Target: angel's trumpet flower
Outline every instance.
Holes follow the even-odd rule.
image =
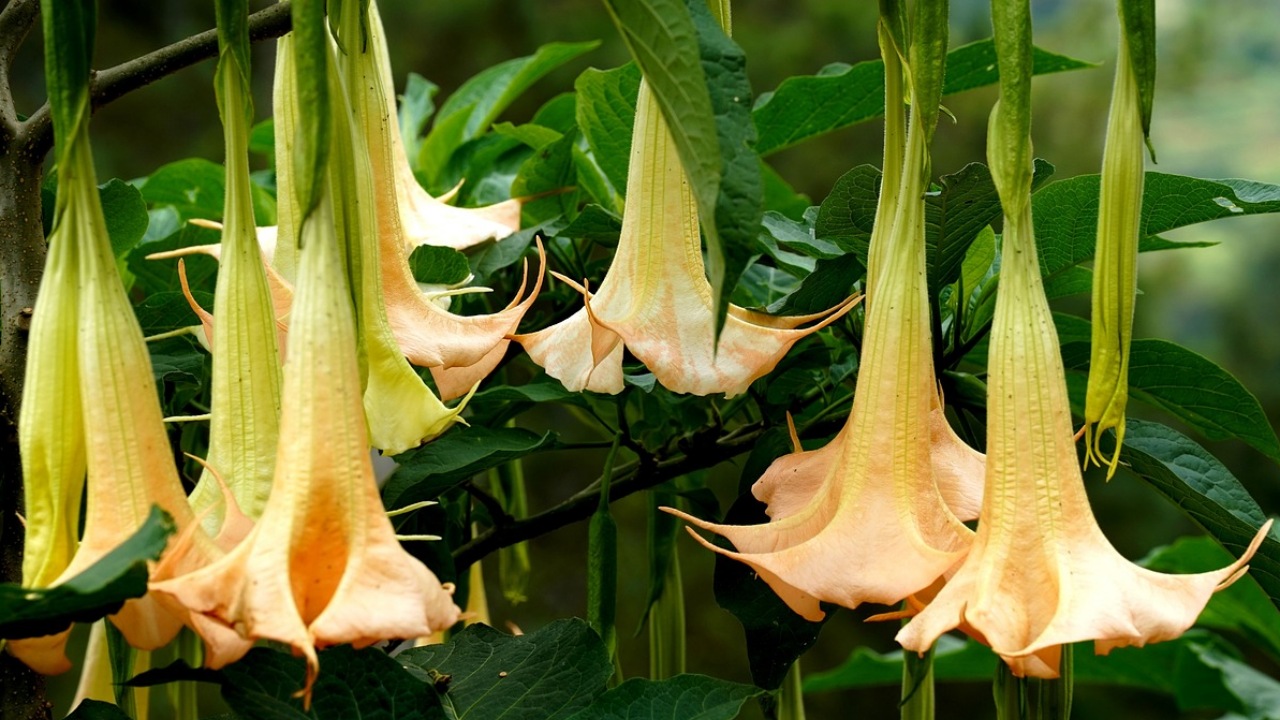
[[[696,207],[673,141],[647,83],[642,80],[638,96],[623,224],[616,254],[597,292],[566,280],[583,294],[586,307],[554,326],[515,338],[538,364],[572,391],[620,392],[623,386],[622,359],[624,346],[653,372],[659,382],[672,391],[702,395],[721,393],[731,396],[743,393],[754,380],[770,372],[795,342],[837,320],[856,303],[852,298],[827,311],[805,316],[773,317],[731,305],[717,346],[715,339],[711,288],[704,271]]]
[[[957,447],[944,454],[933,449],[959,443],[942,417],[933,371],[925,261],[923,198],[928,167],[923,122],[913,113],[892,232],[876,235],[888,248],[872,247],[872,256],[880,258],[866,313],[866,327],[853,408],[843,431],[821,450],[788,455],[775,462],[752,490],[769,505],[770,523],[751,526],[732,526],[709,523],[668,508],[694,525],[726,537],[737,551],[722,549],[690,531],[705,547],[750,565],[793,610],[812,621],[824,617],[819,601],[854,607],[865,602],[893,604],[929,586],[959,560],[970,544],[971,533],[948,507],[940,487],[947,486],[952,505],[973,507],[971,479],[958,475],[973,472],[975,457]]]
[[[384,30],[376,2],[369,2],[369,52],[379,74],[382,97],[380,104],[390,112],[389,121],[382,126],[391,131],[387,140],[390,153],[389,161],[394,181],[405,254],[420,245],[434,245],[463,250],[505,237],[519,230],[522,204],[521,199],[510,199],[493,205],[476,208],[461,208],[448,204],[458,187],[439,197],[432,197],[417,181],[410,166],[395,113],[395,88]]]
[[[23,398],[17,431],[23,468],[25,527],[22,585],[29,588],[47,587],[60,579],[76,551],[86,464],[77,343],[79,302],[79,256],[85,237],[102,230],[91,209],[98,196],[92,180],[85,182],[76,177],[83,167],[69,164],[62,168],[46,264],[32,315]]]
[[[212,535],[221,527],[225,509],[219,484],[212,473],[219,472],[234,496],[240,512],[257,519],[266,501],[274,471],[280,397],[280,365],[271,295],[255,232],[248,165],[248,128],[253,109],[248,94],[248,67],[240,67],[245,57],[224,43],[215,80],[223,123],[226,152],[226,196],[219,272],[213,308],[221,321],[214,326],[210,345],[213,355],[210,430],[207,466],[189,498],[195,512],[211,509],[203,523]],[[181,280],[186,297],[191,298],[184,273]]]
[[[1108,465],[1107,478],[1114,474],[1124,436],[1130,350],[1137,285],[1138,244],[1144,179],[1143,164],[1143,140],[1151,106],[1144,107],[1132,54],[1144,51],[1129,46],[1127,27],[1122,28],[1102,166],[1092,300],[1091,357],[1085,411],[1086,460]],[[1098,446],[1103,431],[1114,427],[1117,439],[1115,453],[1109,460],[1103,458]],[[1154,58],[1148,58],[1147,69],[1154,68]]]
[[[1176,638],[1191,626],[1213,593],[1240,577],[1271,524],[1267,523],[1238,561],[1220,570],[1192,575],[1165,575],[1128,562],[1107,541],[1090,510],[1075,449],[1064,373],[1057,337],[1041,279],[1033,235],[1030,198],[1031,173],[1028,105],[1006,107],[1005,78],[1018,75],[1002,62],[1002,99],[993,113],[988,150],[994,179],[1005,211],[1000,287],[992,328],[988,389],[988,442],[984,500],[973,549],[937,595],[896,637],[906,649],[924,653],[941,634],[964,623],[1003,657],[1016,675],[1057,678],[1062,644],[1094,640],[1096,652]]]
[[[428,569],[401,548],[382,506],[371,468],[362,397],[355,316],[334,232],[331,200],[327,196],[305,223],[290,352],[284,370],[280,444],[274,486],[261,518],[249,535],[220,561],[188,575],[155,584],[152,590],[169,596],[223,631],[233,629],[244,638],[267,638],[287,644],[307,658],[307,694],[319,669],[316,648],[346,642],[362,647],[384,639],[424,636],[455,623],[459,613],[451,598],[451,587],[440,583]],[[235,653],[219,653],[220,636],[197,629],[211,646],[209,660],[215,667],[234,660]]]
[[[65,183],[77,209],[67,209],[68,239],[77,245],[79,279],[77,348],[82,417],[63,418],[60,424],[81,422],[86,429],[87,499],[83,537],[72,561],[53,584],[76,575],[101,558],[140,527],[155,503],[170,514],[186,539],[182,544],[171,539],[164,566],[175,573],[200,567],[218,552],[211,539],[198,527],[178,477],[163,421],[147,349],[138,322],[120,279],[110,246],[95,182],[86,126],[70,141],[74,145],[60,170],[60,184]],[[182,626],[182,618],[163,609],[151,594],[128,602],[111,619],[132,646],[152,650],[170,641]],[[11,651],[26,663],[45,673],[66,671],[65,633],[9,643]]]

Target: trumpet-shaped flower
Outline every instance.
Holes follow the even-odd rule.
[[[63,217],[74,217],[65,239],[75,243],[80,282],[76,346],[82,414],[60,424],[81,422],[86,429],[87,497],[83,536],[72,560],[53,585],[79,573],[101,558],[140,527],[155,503],[171,515],[187,540],[180,544],[170,540],[165,566],[177,573],[198,567],[218,552],[212,540],[198,528],[176,471],[142,333],[119,276],[109,243],[95,182],[86,129],[82,128],[61,170],[60,183],[66,183],[76,208]],[[152,595],[128,601],[111,619],[132,646],[152,650],[170,641],[182,626],[182,618],[161,608]],[[10,643],[11,651],[31,667],[46,673],[66,671],[65,644],[68,632]]]
[[[923,197],[928,164],[920,115],[913,113],[892,232],[873,235],[872,257],[880,258],[869,295],[862,355],[852,411],[843,431],[823,449],[788,455],[775,462],[753,488],[756,497],[768,503],[769,523],[751,526],[732,526],[709,523],[668,508],[694,525],[726,537],[737,550],[722,549],[690,531],[705,547],[750,565],[793,610],[812,621],[824,617],[819,601],[854,607],[865,602],[893,604],[929,586],[959,561],[971,542],[971,533],[948,507],[940,488],[946,485],[956,507],[974,506],[968,476],[981,461],[951,444],[960,444],[943,419],[933,372],[925,262]],[[950,448],[947,452],[935,452],[934,445]]]
[[[251,518],[258,518],[269,494],[274,470],[280,397],[280,364],[271,295],[255,232],[248,165],[248,127],[250,115],[247,73],[237,54],[224,46],[215,80],[224,124],[227,188],[219,274],[215,295],[215,311],[222,320],[214,326],[210,345],[213,355],[209,446],[206,467],[189,498],[194,511],[211,510],[204,523],[210,534],[216,534],[223,521],[225,510],[217,471],[222,473],[240,511]],[[191,298],[184,273],[180,270],[184,293]],[[211,318],[200,316],[207,332]]]
[[[835,321],[855,304],[853,298],[825,312],[805,316],[773,317],[731,305],[717,346],[715,339],[711,288],[704,271],[696,207],[670,134],[646,82],[641,83],[638,97],[622,231],[614,259],[597,292],[570,282],[583,296],[585,307],[560,323],[534,333],[516,336],[532,359],[571,390],[616,393],[622,390],[622,360],[624,347],[651,370],[659,382],[672,391],[702,395],[721,393],[731,396],[743,393],[752,381],[770,372],[795,342]]]
[[[992,168],[1006,213],[1000,285],[991,339],[985,496],[973,549],[934,599],[897,634],[906,649],[923,652],[943,633],[964,623],[1003,657],[1017,675],[1056,678],[1063,644],[1091,640],[1100,654],[1119,646],[1140,645],[1178,637],[1193,623],[1212,593],[1240,577],[1269,527],[1265,526],[1238,561],[1220,570],[1192,575],[1168,575],[1144,569],[1127,561],[1107,541],[1090,510],[1075,449],[1062,360],[1037,261],[1031,221],[1029,150],[1020,162],[1002,164],[993,149]],[[1030,140],[1001,131],[998,108],[992,119],[991,149]]]
[[[520,229],[522,200],[510,199],[493,205],[476,208],[461,208],[448,204],[459,187],[440,197],[432,197],[417,181],[410,166],[395,113],[395,88],[384,30],[376,2],[369,2],[369,55],[376,65],[381,93],[380,105],[387,110],[389,120],[382,125],[388,130],[389,161],[394,183],[405,255],[419,245],[434,245],[463,250],[506,237]]]
[[[306,693],[318,670],[317,647],[348,642],[361,647],[383,639],[426,635],[456,622],[459,611],[451,599],[451,586],[442,585],[429,570],[400,547],[377,492],[369,456],[357,349],[356,320],[332,224],[332,207],[327,196],[306,223],[289,357],[285,364],[280,443],[275,481],[262,517],[246,538],[221,560],[188,575],[154,584],[153,591],[168,595],[208,623],[197,628],[210,647],[208,662],[216,667],[236,659],[244,650],[224,647],[229,629],[246,639],[265,638],[285,643],[307,658]]]

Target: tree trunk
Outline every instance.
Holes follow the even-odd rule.
[[[22,396],[31,314],[45,262],[46,248],[42,224],[40,191],[43,153],[33,150],[24,135],[0,148],[0,582],[20,582],[24,531],[17,515],[22,511],[23,483],[17,436],[17,418]],[[51,718],[50,706],[45,699],[43,678],[6,653],[0,653],[0,720],[43,720]]]

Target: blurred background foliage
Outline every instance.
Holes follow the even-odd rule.
[[[1204,177],[1240,177],[1280,183],[1280,128],[1273,113],[1280,88],[1280,5],[1270,0],[1162,0],[1158,5],[1159,69],[1153,137],[1161,171]],[[1142,255],[1136,337],[1164,337],[1206,355],[1234,374],[1257,395],[1273,424],[1280,419],[1280,341],[1275,319],[1280,290],[1280,220],[1271,215],[1200,225],[1170,234],[1174,240],[1210,240],[1221,244],[1211,249]],[[413,70],[440,86],[437,104],[468,78],[497,62],[530,54],[545,42],[600,39],[603,46],[539,83],[503,116],[519,123],[553,95],[572,89],[573,78],[587,66],[614,67],[628,58],[602,5],[594,0],[466,0],[462,2],[384,1],[381,5],[398,85]],[[1037,78],[1035,153],[1057,165],[1056,179],[1098,171],[1112,74],[1116,31],[1113,0],[1035,0],[1036,42],[1047,49],[1099,63],[1098,69]],[[94,146],[101,178],[144,176],[166,162],[194,156],[221,161],[221,132],[211,87],[213,62],[207,62],[156,83],[109,106],[94,119]],[[875,3],[843,0],[739,0],[734,7],[735,40],[746,49],[754,92],[769,91],[790,75],[815,73],[827,63],[875,59]],[[553,618],[584,614],[586,526],[582,523],[533,542],[530,601],[512,608],[496,585],[496,562],[486,562],[493,619],[535,629]],[[214,25],[212,3],[115,0],[101,5],[97,67],[110,66]],[[689,670],[749,682],[739,623],[711,599],[712,556],[683,543],[682,561],[689,615]],[[1101,524],[1121,551],[1135,558],[1196,528],[1130,476],[1108,484],[1090,475],[1089,484]],[[775,154],[770,163],[816,205],[842,173],[857,164],[880,164],[881,125],[869,122]],[[619,632],[623,666],[629,676],[645,674],[647,635],[630,636],[641,615],[647,584],[644,496],[623,500],[616,509],[621,529]],[[933,148],[937,176],[984,159],[985,123],[996,89],[986,88],[947,99],[955,123],[943,119]],[[593,480],[603,459],[581,452],[540,454],[526,460],[531,510],[536,511]],[[843,661],[856,643],[889,651],[895,627],[863,625],[861,612],[840,612],[802,663],[807,673],[827,669]],[[1118,689],[1079,687],[1076,713],[1082,717],[1169,718],[1179,712],[1166,698]],[[1206,443],[1240,478],[1264,508],[1280,508],[1280,469],[1240,442]],[[810,717],[880,717],[897,703],[897,687],[808,698]],[[989,689],[984,684],[939,687],[940,717],[990,718]],[[15,65],[19,108],[28,113],[44,98],[39,39],[33,36]],[[982,0],[952,0],[952,44],[957,45],[989,36],[988,4]],[[254,55],[258,120],[269,116],[274,42],[257,44]],[[724,504],[731,500],[737,468],[723,465],[713,473]],[[571,428],[578,423],[568,416],[539,418],[538,423]],[[1063,300],[1064,308],[1087,313],[1087,296]],[[1280,669],[1264,657],[1249,659],[1276,676]]]

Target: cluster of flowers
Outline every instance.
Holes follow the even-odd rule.
[[[246,56],[224,46],[215,80],[225,129],[227,188],[221,243],[156,255],[155,260],[203,252],[221,262],[212,314],[198,305],[187,289],[182,259],[176,269],[201,325],[196,331],[213,355],[210,441],[203,474],[188,497],[174,463],[143,337],[111,253],[95,182],[86,111],[70,133],[59,127],[59,193],[46,273],[35,310],[20,434],[26,488],[27,528],[23,585],[53,587],[89,567],[141,526],[153,504],[170,513],[179,529],[152,570],[149,592],[109,618],[132,646],[149,651],[170,642],[185,624],[204,640],[206,665],[218,668],[243,656],[258,638],[283,642],[308,659],[307,694],[318,670],[317,647],[427,636],[459,620],[451,589],[401,547],[380,501],[371,466],[371,447],[393,455],[433,439],[458,422],[469,392],[497,366],[513,340],[570,389],[620,393],[624,346],[674,392],[737,394],[773,368],[795,342],[845,314],[856,300],[811,316],[776,318],[733,306],[717,346],[695,206],[664,122],[646,86],[641,87],[622,234],[612,266],[597,291],[562,277],[584,295],[583,308],[562,322],[530,335],[514,332],[542,286],[542,273],[501,312],[474,317],[450,313],[444,301],[453,290],[425,291],[413,279],[407,257],[421,243],[463,249],[508,235],[519,227],[520,200],[478,209],[460,209],[426,193],[413,177],[399,133],[386,43],[376,5],[346,4],[334,27],[369,42],[327,45],[331,138],[318,179],[298,168],[301,112],[297,83],[300,37],[279,40],[274,98],[279,226],[255,229],[247,164],[250,107]],[[65,672],[67,632],[9,643],[9,651],[42,673]],[[431,370],[439,396],[415,373],[412,364]],[[87,498],[83,534],[79,530],[81,497]],[[311,204],[301,186],[320,188]]]

